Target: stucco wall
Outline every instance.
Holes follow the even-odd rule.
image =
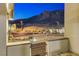
[[[65,4],[65,36],[68,37],[69,37],[70,43],[70,47],[71,51],[76,53],[79,54],[79,4]]]
[[[6,55],[6,9],[5,4],[0,3],[0,56],[2,56]]]

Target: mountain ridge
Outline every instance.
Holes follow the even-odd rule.
[[[31,25],[36,24],[34,25],[41,24],[39,25],[45,24],[51,26],[52,25],[56,25],[61,24],[59,25],[64,25],[64,10],[59,10],[49,11],[45,10],[44,12],[38,15],[36,15],[27,19],[19,19],[11,21],[8,22],[11,24],[15,23],[16,24],[21,22],[19,21],[22,21],[24,26],[28,26],[28,24]]]

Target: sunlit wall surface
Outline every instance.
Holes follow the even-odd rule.
[[[6,3],[7,15],[8,20],[13,20],[13,14],[14,4],[12,3]]]

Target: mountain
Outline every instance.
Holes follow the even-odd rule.
[[[54,11],[44,11],[44,12],[40,14],[27,19],[19,19],[11,21],[9,21],[10,24],[17,23],[15,24],[20,24],[20,20],[21,21],[23,22],[23,26],[26,26],[33,25],[33,24],[37,26],[38,25],[45,25],[43,24],[51,26],[52,25],[56,25],[54,26],[59,25],[64,25],[64,10],[56,10]]]

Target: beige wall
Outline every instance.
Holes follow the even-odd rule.
[[[8,46],[7,49],[7,56],[30,56],[31,51],[30,50],[30,44],[22,44],[24,45],[20,45]]]
[[[5,4],[1,4],[0,2],[0,56],[6,55],[6,9]]]
[[[72,48],[70,48],[72,52],[78,53],[79,55],[79,4],[65,4],[65,36],[68,37],[69,37],[70,41],[70,47]]]

